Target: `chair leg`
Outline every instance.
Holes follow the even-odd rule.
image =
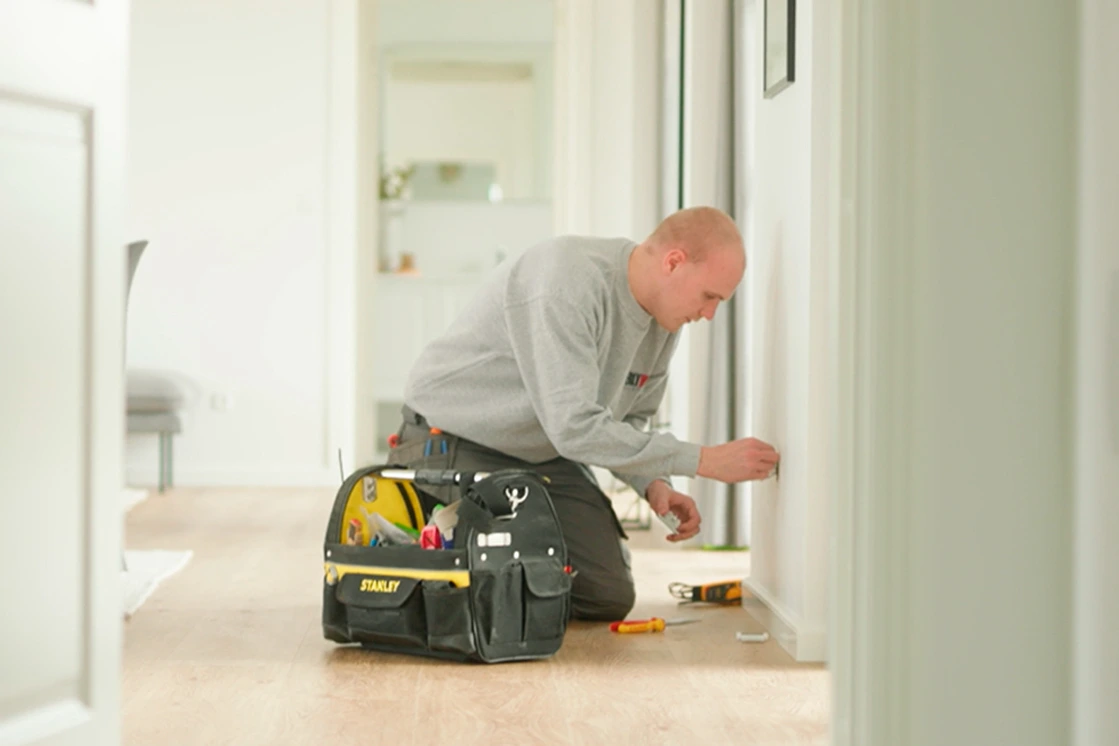
[[[167,444],[168,433],[163,432],[159,432],[159,477],[158,490],[160,493],[164,492],[166,484]]]
[[[166,467],[165,485],[168,487],[173,487],[173,433],[167,433],[166,436],[167,441],[166,452],[167,456]]]

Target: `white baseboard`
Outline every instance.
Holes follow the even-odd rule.
[[[826,642],[826,629],[824,624],[807,624],[800,616],[789,609],[770,592],[764,585],[752,578],[746,578],[743,582],[744,588],[749,592],[743,594],[743,606],[752,617],[765,627],[771,636],[798,662],[826,662],[827,647]]]

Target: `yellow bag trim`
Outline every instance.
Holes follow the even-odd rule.
[[[370,566],[329,563],[324,563],[324,571],[328,584],[334,584],[347,574],[353,574],[367,576],[382,576],[403,577],[424,580],[438,580],[451,582],[457,587],[468,587],[470,583],[470,575],[468,570],[427,570],[407,568],[374,567]],[[332,568],[335,580],[331,582]]]

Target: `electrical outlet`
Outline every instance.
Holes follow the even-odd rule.
[[[218,392],[211,395],[211,407],[214,411],[221,412],[225,412],[232,408],[233,404],[231,395],[224,392]]]

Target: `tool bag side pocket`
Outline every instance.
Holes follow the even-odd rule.
[[[469,552],[472,578],[472,603],[475,615],[476,640],[481,658],[488,662],[538,659],[553,655],[561,646],[570,609],[571,578],[567,566],[567,553],[558,519],[545,484],[536,473],[523,470],[505,470],[485,478],[468,489],[464,499],[474,502],[489,519],[473,527],[467,545],[461,547]]]
[[[495,647],[523,643],[523,567],[517,562],[509,562],[499,568],[474,570],[474,606],[477,611],[477,628],[484,645]]]
[[[473,652],[473,641],[460,639],[470,631],[469,589],[470,581],[466,552],[455,550],[427,550],[412,546],[361,547],[336,544],[327,549],[323,617],[324,636],[336,642],[356,642],[376,649],[424,652],[435,650],[468,655]]]
[[[367,574],[352,573],[340,578],[335,596],[347,609],[347,622],[351,638],[356,642],[403,648],[421,648],[427,644],[426,619],[421,579],[396,576],[387,573]]]
[[[558,560],[551,558],[525,559],[522,564],[524,581],[523,640],[548,641],[563,637],[566,631],[570,610],[570,594],[572,579]]]
[[[432,651],[473,656],[476,651],[474,642],[473,619],[470,602],[470,587],[457,587],[448,582],[438,581],[424,581],[423,586],[424,607],[426,615],[427,643]]]

